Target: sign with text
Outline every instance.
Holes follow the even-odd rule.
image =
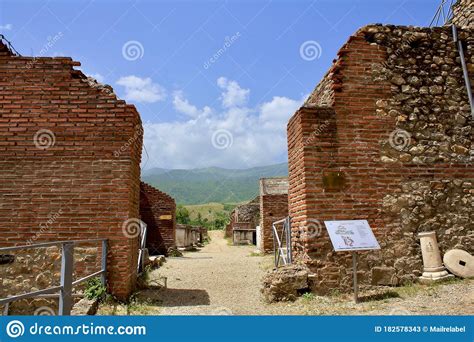
[[[344,221],[324,221],[325,225],[328,232],[335,251],[347,251],[368,250],[381,249],[371,229],[367,220],[346,220]]]

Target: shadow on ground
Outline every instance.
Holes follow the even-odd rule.
[[[210,305],[210,298],[208,293],[206,290],[198,289],[185,289],[163,288],[158,289],[149,289],[143,290],[136,294],[137,300],[142,300],[152,301],[162,307],[196,306],[201,305]]]

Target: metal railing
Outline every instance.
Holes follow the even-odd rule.
[[[146,248],[146,247],[147,225],[142,221],[140,221],[140,225],[139,242],[140,246],[139,247],[139,252],[138,259],[137,272],[139,273],[144,270],[143,269],[143,262],[144,252]]]
[[[453,16],[453,11],[452,9],[455,2],[455,0],[441,0],[441,3],[438,7],[435,14],[432,19],[429,25],[429,27],[437,26],[441,25],[445,25],[449,23],[451,20]]]
[[[280,264],[287,265],[292,263],[291,237],[291,221],[289,216],[284,219],[277,221],[272,224],[274,255],[275,267],[279,268]],[[279,234],[277,226],[282,225],[281,233]]]
[[[107,244],[108,239],[93,239],[89,240],[75,240],[51,242],[0,248],[0,254],[26,249],[39,248],[45,248],[55,246],[60,246],[62,255],[61,262],[61,272],[60,285],[47,288],[18,295],[14,295],[6,298],[0,299],[0,305],[5,305],[8,314],[8,307],[11,302],[34,297],[59,297],[59,306],[58,315],[70,315],[72,308],[74,295],[72,291],[75,286],[97,276],[101,277],[102,284],[106,287],[106,277],[107,253],[108,249]],[[88,275],[77,280],[73,280],[74,262],[74,249],[75,245],[84,244],[96,243],[101,242],[102,247],[101,270]]]

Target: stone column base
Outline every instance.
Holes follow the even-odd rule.
[[[445,270],[441,271],[435,272],[423,272],[422,276],[418,278],[421,283],[428,283],[440,281],[452,278],[455,277],[451,274],[450,274]]]

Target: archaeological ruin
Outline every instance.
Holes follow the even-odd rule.
[[[258,247],[261,252],[267,253],[272,252],[274,248],[273,241],[273,231],[272,227],[274,222],[278,221],[287,217],[288,215],[288,189],[289,185],[288,178],[284,177],[276,177],[274,178],[264,178],[260,179],[259,187],[260,189],[260,224],[258,240]]]
[[[307,265],[313,273],[312,290],[317,293],[328,293],[331,289],[348,290],[352,284],[351,254],[346,252],[335,253],[324,225],[325,220],[367,219],[381,246],[380,250],[360,253],[358,276],[362,285],[398,285],[418,280],[423,271],[419,232],[435,231],[441,253],[457,248],[474,253],[474,212],[473,208],[474,182],[473,109],[470,104],[466,82],[474,83],[474,67],[473,2],[462,0],[455,5],[453,22],[457,26],[457,32],[450,26],[428,28],[385,25],[368,25],[358,30],[339,51],[337,59],[304,104],[288,122],[289,190],[289,214],[291,218],[293,257],[295,262]],[[468,67],[463,70],[462,59]],[[465,51],[460,55],[460,45]]]
[[[167,255],[169,248],[175,247],[176,233],[176,205],[175,201],[172,197],[148,184],[140,182],[140,217],[142,221],[146,223],[147,227],[146,238],[146,247],[150,255]]]
[[[126,298],[134,289],[137,272],[138,239],[133,222],[139,219],[140,183],[140,166],[143,131],[140,116],[135,107],[117,98],[110,87],[101,85],[74,68],[81,64],[67,57],[23,57],[13,52],[6,42],[0,44],[0,86],[2,93],[0,105],[0,190],[2,197],[0,208],[0,246],[27,245],[49,241],[76,240],[108,238],[109,252],[107,258],[108,284],[110,292],[120,298]],[[44,288],[56,282],[60,266],[60,253],[56,247],[3,256],[0,266],[3,290],[0,297]],[[76,277],[96,270],[101,258],[99,246],[93,245],[76,250]]]
[[[260,208],[259,197],[257,197],[249,202],[238,206],[230,213],[230,221],[225,230],[225,236],[232,239],[233,244],[257,244],[256,228],[259,223],[259,218]]]

